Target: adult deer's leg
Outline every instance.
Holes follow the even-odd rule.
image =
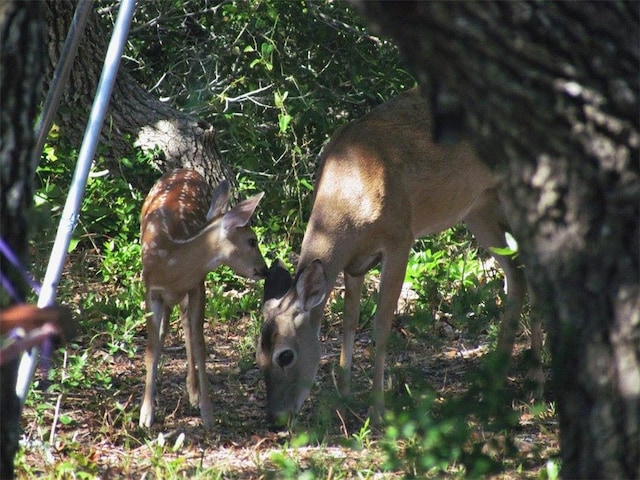
[[[535,298],[529,288],[529,302],[531,306],[529,319],[529,323],[531,332],[531,349],[532,359],[534,363],[529,373],[530,380],[533,384],[533,398],[540,400],[543,398],[545,381],[542,365],[543,334],[542,329],[542,319],[536,306]]]
[[[189,362],[188,375],[188,385],[190,381],[192,386],[188,386],[192,403],[195,398],[192,394],[196,394],[200,408],[201,418],[206,429],[214,426],[214,415],[208,392],[208,380],[206,370],[206,348],[203,330],[204,324],[205,292],[204,281],[188,293],[188,302],[186,314],[181,318],[185,332],[185,340],[187,344]],[[197,368],[197,381],[195,374]]]
[[[364,281],[364,275],[358,276],[352,276],[344,272],[345,288],[345,302],[343,326],[343,337],[341,354],[340,359],[340,373],[338,379],[338,387],[340,394],[345,396],[350,394],[353,351],[356,330],[359,323],[361,294]]]
[[[168,321],[172,307],[165,305],[161,296],[152,292],[147,292],[145,301],[147,313],[146,321],[147,329],[147,345],[145,353],[145,359],[146,373],[144,394],[141,409],[139,422],[139,426],[150,427],[154,421],[155,395],[157,374],[157,370]]]
[[[374,319],[375,333],[375,357],[373,381],[373,409],[372,413],[375,419],[379,419],[383,416],[385,407],[384,400],[384,378],[386,351],[394,314],[404,279],[410,249],[413,239],[403,244],[402,240],[396,240],[392,247],[386,250],[383,255],[377,308]]]
[[[507,246],[505,235],[509,228],[497,195],[493,190],[485,193],[476,203],[473,210],[465,220],[469,228],[474,234],[480,245],[488,249],[499,263],[505,274],[507,289],[507,298],[499,333],[497,350],[509,358],[512,352],[527,291],[527,285],[523,267],[517,259],[512,256],[506,256],[498,255],[490,250],[491,247],[503,248]],[[505,363],[505,376],[507,366]]]

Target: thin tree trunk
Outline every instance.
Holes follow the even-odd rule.
[[[121,65],[116,81],[108,114],[101,135],[102,143],[107,145],[106,156],[115,164],[121,157],[130,157],[132,144],[144,150],[158,153],[154,158],[154,163],[160,171],[165,171],[179,167],[195,168],[213,185],[224,178],[234,181],[234,177],[223,162],[215,141],[215,132],[212,126],[186,113],[179,111],[160,101],[141,88],[126,70],[126,66]],[[93,13],[90,18],[75,61],[56,121],[61,128],[61,134],[71,141],[73,145],[80,145],[100,74],[112,28]],[[49,61],[47,79],[51,78],[53,69],[57,63],[75,10],[75,2],[67,0],[48,0]]]
[[[446,125],[439,133],[461,128],[455,121],[463,109],[480,156],[504,174],[504,194],[510,203],[509,218],[518,239],[534,295],[547,318],[552,353],[553,383],[557,398],[561,433],[562,477],[567,478],[638,478],[640,474],[640,233],[639,111],[640,17],[638,2],[392,2],[352,0],[376,29],[392,36],[430,90],[440,121]]]
[[[0,231],[0,237],[25,265],[28,251],[28,214],[31,208],[33,195],[31,161],[34,145],[34,128],[41,92],[41,83],[44,60],[44,16],[41,4],[15,1],[4,1],[0,6]],[[15,393],[16,376],[18,364],[16,360],[0,366],[0,479],[13,479],[14,458],[19,446],[20,426],[20,403]],[[20,298],[24,298],[28,288],[20,275],[4,257],[0,257],[0,271],[13,287]],[[3,288],[0,292],[0,309],[14,301]]]

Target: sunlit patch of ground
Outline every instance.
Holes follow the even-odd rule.
[[[202,429],[198,411],[189,405],[185,388],[186,354],[179,323],[175,321],[166,339],[157,396],[157,423],[148,431],[137,426],[139,403],[143,391],[145,331],[141,329],[135,337],[137,355],[131,358],[123,354],[112,356],[99,349],[88,350],[88,371],[106,371],[111,377],[110,388],[68,388],[63,395],[44,394],[43,398],[50,406],[28,407],[24,413],[24,451],[18,463],[18,478],[28,478],[34,475],[56,476],[68,464],[68,479],[75,470],[88,472],[88,478],[178,478],[204,476],[212,478],[276,478],[321,464],[325,478],[401,478],[402,471],[383,471],[384,457],[379,445],[385,430],[373,426],[356,449],[354,439],[361,432],[367,409],[366,394],[369,389],[373,347],[367,326],[357,334],[354,364],[354,400],[344,409],[329,407],[319,419],[319,405],[327,395],[335,398],[331,369],[337,365],[340,347],[340,321],[331,317],[323,327],[324,354],[316,385],[291,435],[269,432],[264,417],[265,392],[259,372],[252,362],[253,351],[246,348],[251,319],[245,317],[223,322],[209,321],[205,330],[209,353],[207,366],[212,400],[218,421],[210,432]],[[387,364],[390,396],[402,391],[403,383],[427,385],[441,400],[457,395],[468,387],[468,378],[490,347],[486,331],[471,339],[445,321],[439,322],[422,335],[415,334],[402,315],[394,322],[394,336]],[[510,462],[499,478],[537,478],[547,459],[558,454],[557,424],[552,410],[533,415],[524,395],[516,394],[512,406],[520,415],[518,430],[512,435],[519,454],[519,463]],[[509,388],[518,393],[524,381],[517,362],[526,346],[526,337],[519,340]],[[299,441],[308,427],[316,428],[320,423],[323,431],[321,441]],[[487,443],[486,449],[495,449],[499,455],[501,438],[497,436]]]

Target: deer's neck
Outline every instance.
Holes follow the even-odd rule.
[[[219,247],[220,241],[220,226],[216,221],[194,236],[184,240],[174,240],[166,239],[166,243],[162,242],[164,248],[157,248],[152,252],[148,253],[149,259],[147,263],[152,267],[148,269],[148,283],[153,287],[173,292],[174,294],[185,293],[196,286],[204,278],[206,274],[219,266],[222,262],[223,253]]]

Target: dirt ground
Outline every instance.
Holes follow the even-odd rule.
[[[108,355],[99,349],[88,352],[92,359],[102,364],[112,377],[110,389],[69,389],[62,398],[53,394],[44,398],[52,405],[61,400],[60,408],[49,408],[44,419],[30,406],[24,413],[24,458],[21,462],[32,470],[18,469],[18,478],[51,473],[55,464],[85,465],[92,474],[88,478],[161,478],[175,469],[175,478],[191,477],[208,468],[215,468],[220,478],[279,478],[285,475],[282,469],[291,462],[301,470],[318,462],[326,462],[325,478],[402,478],[402,471],[383,472],[383,456],[377,444],[384,434],[383,428],[372,428],[364,448],[354,449],[347,446],[354,435],[359,433],[366,416],[373,348],[367,326],[358,332],[354,362],[354,399],[343,409],[334,389],[331,370],[338,362],[340,347],[340,326],[336,317],[323,325],[322,338],[324,353],[316,384],[300,415],[291,435],[268,431],[264,415],[265,393],[260,374],[252,360],[253,352],[242,348],[251,329],[249,317],[232,321],[207,323],[205,329],[209,352],[207,365],[211,396],[218,422],[210,432],[202,429],[198,411],[189,405],[186,392],[186,353],[179,323],[175,320],[166,338],[157,396],[156,423],[150,431],[138,428],[137,419],[144,383],[144,329],[136,334],[137,353],[135,357]],[[468,379],[489,347],[486,331],[475,338],[467,338],[450,323],[440,322],[423,335],[415,335],[405,317],[399,316],[394,323],[394,337],[387,363],[390,396],[402,391],[404,385],[425,384],[440,398],[450,398],[468,388]],[[517,366],[528,339],[523,335],[519,340],[508,388],[515,392],[512,408],[520,414],[520,422],[513,438],[519,452],[520,464],[509,465],[498,478],[539,478],[548,458],[558,454],[557,423],[552,412],[537,416],[531,415],[525,395],[520,393],[525,378]],[[324,434],[321,441],[295,447],[296,435],[322,424]],[[53,421],[56,411],[72,419],[68,424]],[[46,448],[54,423],[56,429],[52,448]],[[548,392],[546,402],[554,400]]]

